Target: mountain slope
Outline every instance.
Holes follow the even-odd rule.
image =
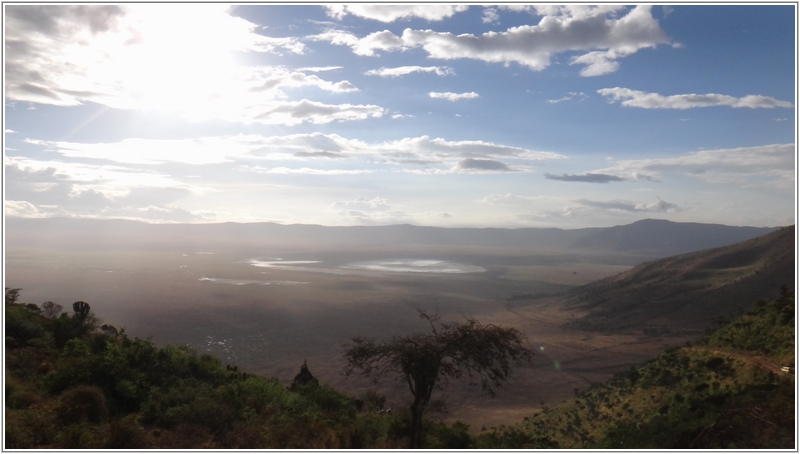
[[[767,233],[773,229],[750,227],[737,227],[714,224],[688,223],[676,223],[664,220],[646,219],[626,225],[594,230],[571,244],[569,248],[591,251],[615,251],[662,257],[681,254],[699,250],[719,247],[747,240]]]
[[[765,299],[776,295],[782,284],[794,289],[794,261],[795,239],[794,226],[789,226],[763,236],[720,248],[695,252],[643,263],[623,273],[600,280],[575,289],[567,296],[565,304],[567,308],[588,311],[587,315],[575,323],[584,328],[637,330],[655,326],[670,329],[701,329],[718,317],[730,317],[759,299]]]

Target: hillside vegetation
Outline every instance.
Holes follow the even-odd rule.
[[[156,347],[151,341],[130,337],[108,325],[102,325],[85,307],[76,304],[73,314],[59,314],[51,305],[18,304],[16,289],[6,289],[5,401],[6,405],[5,434],[6,448],[71,449],[222,448],[309,448],[314,449],[397,448],[407,445],[409,419],[403,412],[381,411],[386,398],[371,391],[355,398],[318,383],[305,365],[289,389],[276,379],[253,375],[223,364],[218,358],[207,354],[198,355],[186,346]],[[450,427],[438,422],[425,421],[426,446],[440,448],[466,448],[469,440],[466,425],[456,423]]]
[[[755,301],[768,295],[777,296],[777,290],[783,285],[794,287],[795,270],[793,253],[795,246],[794,226],[789,226],[768,234],[733,245],[660,259],[643,263],[623,273],[593,282],[575,289],[565,299],[565,307],[587,312],[575,325],[584,329],[631,331],[636,330],[693,330],[701,334],[703,329],[719,317],[729,318],[749,309]]]
[[[719,329],[710,332],[695,345],[671,349],[645,365],[617,375],[605,384],[595,384],[588,390],[576,393],[576,397],[553,408],[548,408],[516,425],[494,429],[477,437],[476,445],[485,449],[551,447],[581,449],[791,449],[795,447],[795,418],[794,411],[795,389],[794,363],[795,359],[795,298],[784,288],[780,296],[772,302],[759,301],[751,311]],[[782,366],[790,366],[791,372],[781,371]]]
[[[401,448],[407,445],[409,430],[408,412],[383,410],[385,399],[374,391],[351,397],[315,380],[305,363],[289,389],[276,379],[249,374],[222,363],[218,358],[179,346],[156,347],[150,340],[132,338],[95,318],[86,303],[76,302],[71,314],[59,314],[61,308],[52,303],[20,305],[16,289],[6,289],[5,364],[6,448],[68,449],[307,448],[314,449]],[[513,426],[491,429],[473,437],[465,424],[456,422],[450,426],[434,420],[425,420],[423,447],[460,449],[585,448],[643,449],[720,448],[794,448],[794,343],[795,297],[785,290],[772,302],[758,302],[753,310],[705,336],[697,345],[671,349],[651,362],[618,375],[605,384],[597,384],[568,401],[538,413]],[[792,373],[781,372],[781,366],[792,366]]]

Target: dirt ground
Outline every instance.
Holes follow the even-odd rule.
[[[682,344],[694,336],[653,337],[635,333],[621,334],[579,331],[564,325],[582,314],[561,310],[555,295],[574,286],[626,270],[627,266],[609,265],[575,256],[525,256],[504,251],[490,254],[468,250],[362,251],[357,254],[341,251],[238,250],[134,251],[60,251],[6,246],[6,286],[20,288],[23,302],[54,301],[68,309],[75,300],[86,301],[100,318],[136,337],[150,338],[159,345],[186,343],[201,353],[210,352],[243,369],[290,382],[305,359],[318,380],[354,394],[371,388],[387,395],[390,407],[401,408],[410,397],[406,385],[389,379],[376,385],[364,378],[342,376],[342,346],[356,335],[384,339],[426,329],[416,311],[437,311],[448,321],[472,316],[482,322],[515,327],[523,331],[536,354],[533,365],[519,368],[493,400],[481,394],[478,387],[455,381],[433,395],[444,403],[443,420],[467,422],[473,431],[518,421],[540,409],[543,404],[551,406],[571,397],[575,391],[653,357],[669,346]],[[478,273],[415,273],[356,271],[342,267],[364,260],[391,260],[396,258],[452,261],[485,269]],[[259,268],[248,262],[255,257],[317,263]]]

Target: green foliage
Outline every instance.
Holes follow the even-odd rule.
[[[392,416],[376,412],[386,399],[376,393],[367,393],[358,408],[356,399],[315,380],[307,380],[290,391],[278,380],[240,372],[234,367],[225,367],[219,359],[207,354],[199,355],[186,346],[156,347],[150,339],[129,338],[125,332],[108,325],[98,331],[99,322],[85,303],[77,304],[73,314],[48,317],[17,303],[18,293],[7,291],[7,333],[10,323],[19,339],[6,343],[6,447],[17,449],[184,449],[199,448],[222,449],[255,449],[262,448],[306,449],[397,448],[405,442],[392,434]],[[458,445],[456,434],[445,431],[449,441],[435,441],[449,445]]]
[[[776,301],[758,303],[753,310],[711,332],[695,346],[671,349],[644,365],[619,374],[604,384],[597,384],[582,392],[576,392],[576,398],[529,418],[511,428],[494,429],[476,436],[475,443],[478,448],[505,449],[532,447],[531,440],[549,440],[561,448],[582,449],[786,449],[794,446],[794,374],[775,373],[782,364],[794,365],[794,297],[785,290]]]
[[[718,346],[734,350],[751,352],[758,355],[764,355],[774,360],[793,364],[795,347],[795,300],[794,296],[784,291],[780,297],[770,302],[758,301],[754,309],[725,326],[709,334],[701,343],[711,347]]]
[[[381,413],[386,398],[372,390],[353,398],[315,380],[300,380],[292,392],[277,379],[242,373],[210,355],[199,355],[186,346],[157,347],[150,339],[132,338],[108,325],[100,331],[94,314],[49,316],[18,303],[19,289],[6,289],[6,327],[5,442],[8,449],[396,449],[406,446],[411,433],[411,412]],[[794,446],[794,375],[771,372],[776,365],[794,364],[794,297],[786,292],[775,301],[758,303],[752,311],[709,334],[695,346],[671,349],[648,363],[616,375],[612,380],[575,393],[577,397],[513,426],[496,428],[471,437],[465,424],[425,419],[421,429],[425,446],[435,449],[782,449]]]

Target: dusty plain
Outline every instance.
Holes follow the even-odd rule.
[[[663,335],[583,331],[567,324],[583,314],[562,309],[558,295],[572,287],[624,271],[637,260],[626,256],[550,255],[500,249],[455,247],[393,248],[362,250],[306,250],[302,248],[204,248],[157,250],[59,250],[8,245],[5,255],[6,285],[22,289],[21,300],[38,304],[51,300],[69,309],[73,301],[86,301],[103,321],[124,329],[131,336],[150,338],[158,345],[187,344],[200,353],[209,352],[244,370],[278,378],[288,385],[305,359],[318,380],[354,394],[371,388],[388,396],[388,407],[401,408],[411,397],[404,383],[388,378],[377,384],[361,377],[343,377],[342,346],[356,335],[384,339],[427,329],[416,311],[438,311],[446,321],[472,316],[484,323],[512,326],[524,332],[535,355],[534,365],[519,368],[494,399],[481,394],[479,388],[462,381],[452,382],[434,395],[443,410],[432,410],[447,421],[460,420],[470,424],[472,431],[516,422],[542,408],[572,397],[575,389],[582,389],[651,358],[667,348],[695,338],[700,334],[676,330]],[[484,269],[480,272],[414,272],[380,271],[348,266],[379,261],[410,263],[413,269],[414,260],[443,261],[451,271],[460,264]],[[274,264],[265,267],[252,265],[253,258]]]

